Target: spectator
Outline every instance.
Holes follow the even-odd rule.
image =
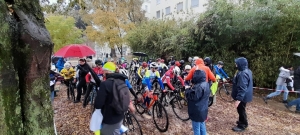
[[[50,90],[51,94],[50,95],[51,103],[53,103],[54,96],[55,90],[54,92],[55,87],[55,83],[57,82],[55,82],[56,78],[60,75],[54,71],[56,70],[54,66],[54,68],[52,67],[50,71]]]
[[[58,72],[62,72],[61,71],[64,67],[65,62],[64,59],[65,58],[59,58],[58,62],[56,63],[56,67],[58,70]]]
[[[86,62],[85,59],[80,59],[79,61],[79,65],[77,65],[78,74],[78,78],[77,93],[76,101],[73,102],[75,103],[79,103],[81,98],[81,97],[82,93],[84,96],[85,95],[87,87],[86,84],[85,76],[86,78],[86,76],[89,72],[90,67],[89,66]],[[82,88],[83,90],[83,94],[82,92]]]
[[[112,92],[113,83],[111,80],[107,80],[103,82],[102,81],[99,92],[97,90],[97,95],[95,101],[95,107],[96,111],[101,108],[101,113],[103,114],[103,118],[102,125],[101,134],[106,135],[119,135],[120,133],[120,129],[124,117],[124,113],[117,113],[114,108],[109,105],[112,103],[113,97],[114,96]],[[119,79],[124,80],[124,84],[127,78],[124,74],[115,73],[116,68],[117,68],[115,64],[111,62],[107,62],[103,67],[104,72],[104,76],[108,79],[108,78]]]
[[[241,132],[245,130],[248,126],[247,116],[246,111],[246,105],[247,103],[252,101],[253,95],[253,81],[252,72],[248,67],[248,62],[246,58],[242,57],[235,59],[236,66],[238,69],[238,71],[235,76],[233,80],[232,94],[231,95],[232,97],[235,101],[235,106],[239,115],[239,119],[237,122],[237,126],[231,129],[236,132]]]
[[[286,83],[286,79],[290,77],[290,70],[292,70],[292,66],[288,66],[284,67],[280,67],[280,71],[279,76],[277,79],[276,83],[277,87],[276,85],[276,91],[272,93],[271,93],[265,97],[263,99],[266,104],[267,104],[267,100],[268,100],[273,97],[276,96],[280,95],[282,90],[284,90],[283,103],[287,103],[287,101],[289,90],[288,91],[285,81]]]
[[[300,65],[294,72],[294,89],[296,92],[300,92]],[[289,102],[286,104],[285,105],[289,110],[291,106],[296,105],[296,109],[295,113],[299,113],[300,115],[300,102],[299,93],[297,93],[298,97],[298,98],[294,100]]]
[[[208,79],[213,80],[211,81],[216,81],[216,80],[213,74],[208,67],[205,66],[203,61],[201,58],[197,58],[195,62],[196,65],[191,70],[188,75],[185,79],[186,81],[191,80],[194,85],[192,89],[187,89],[186,93],[186,97],[188,102],[188,112],[189,116],[192,121],[192,125],[194,133],[194,135],[206,135],[206,131],[205,120],[207,119],[208,111],[208,99],[210,95],[210,88],[208,83]]]

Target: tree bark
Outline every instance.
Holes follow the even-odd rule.
[[[50,60],[51,54],[53,47],[49,34],[45,27],[43,14],[38,0],[0,0],[0,47],[1,45],[0,54],[0,122],[1,134],[10,135],[54,135],[53,118],[53,112],[50,100],[50,88],[49,84]]]

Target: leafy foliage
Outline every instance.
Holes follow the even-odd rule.
[[[46,18],[46,23],[45,23],[48,30],[50,32],[51,38],[55,46],[54,45],[54,50],[55,52],[64,46],[71,44],[73,44],[82,43],[83,41],[82,34],[83,34],[82,30],[79,29],[75,27],[75,19],[71,17],[67,17],[59,15],[51,15]]]
[[[158,25],[157,27],[151,28],[151,25],[145,26],[146,23],[140,26],[130,33],[128,40],[128,44],[136,51],[146,51],[151,48],[150,52],[154,55],[159,56],[164,53],[164,48],[169,55],[176,55],[185,58],[197,55],[203,57],[210,56],[215,62],[221,60],[225,62],[225,68],[232,77],[235,70],[234,59],[238,57],[245,57],[248,59],[250,68],[253,70],[256,85],[263,86],[272,87],[277,76],[279,67],[285,65],[291,65],[300,64],[297,60],[299,61],[292,53],[300,51],[300,17],[297,12],[300,5],[300,2],[296,0],[287,1],[283,0],[246,0],[239,3],[228,2],[223,0],[210,0],[208,6],[207,11],[199,17],[198,21],[194,24],[186,23],[177,23],[173,24],[168,21],[155,21],[150,23]]]

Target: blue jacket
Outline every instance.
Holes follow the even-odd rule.
[[[64,67],[65,62],[63,58],[59,58],[58,62],[56,64],[56,68],[58,69],[59,73]]]
[[[218,75],[222,78],[220,79],[227,78],[228,78],[228,76],[224,70],[222,69],[224,68],[218,68],[218,66],[216,65],[214,66],[216,75]]]
[[[197,122],[203,122],[207,119],[208,111],[208,102],[210,94],[210,88],[208,82],[206,82],[206,75],[205,71],[201,70],[196,70],[194,73],[192,80],[193,80],[194,84],[193,88],[189,89],[186,90],[186,97],[188,104],[188,113],[191,120]]]
[[[125,79],[125,82],[128,88],[131,89],[132,89],[132,87],[128,79]]]
[[[252,72],[248,67],[248,63],[246,58],[242,57],[235,59],[236,66],[237,64],[238,71],[233,80],[232,94],[231,95],[233,99],[247,103],[247,102],[251,102],[253,97],[253,79]]]

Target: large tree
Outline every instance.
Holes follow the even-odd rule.
[[[50,94],[49,81],[50,57],[53,47],[49,34],[44,23],[44,17],[40,5],[39,0],[0,0],[0,47],[1,45],[0,54],[0,122],[1,134],[6,135],[54,135],[53,118],[53,113],[49,97]]]

